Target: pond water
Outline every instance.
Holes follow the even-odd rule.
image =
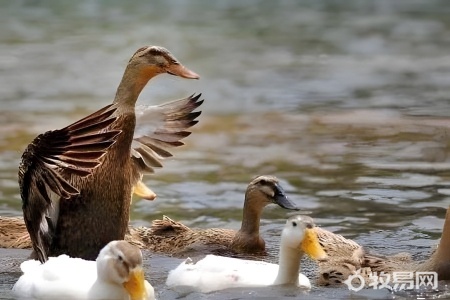
[[[148,1],[18,1],[3,1],[0,13],[0,169],[0,215],[13,216],[22,214],[17,179],[17,169],[23,149],[39,133],[64,126],[111,102],[126,63],[137,48],[149,44],[165,46],[186,66],[202,76],[198,82],[162,75],[151,81],[138,102],[153,105],[201,91],[205,100],[199,124],[194,127],[184,147],[175,151],[175,158],[165,161],[163,168],[144,180],[159,196],[154,202],[133,199],[132,224],[147,225],[164,214],[189,226],[239,228],[245,188],[255,175],[269,174],[277,176],[291,199],[313,217],[318,225],[356,240],[376,252],[387,254],[408,251],[417,259],[425,258],[439,240],[446,208],[450,205],[450,57],[450,9],[444,1],[375,0],[371,1]],[[145,253],[150,281],[154,284],[159,299],[231,299],[260,297],[291,298],[379,299],[395,297],[385,290],[364,290],[356,294],[345,289],[315,287],[309,294],[287,287],[230,290],[206,295],[181,293],[168,290],[163,283],[168,271],[179,263],[180,259]],[[17,266],[27,255],[27,251],[1,250],[0,298],[13,298],[9,290],[20,274]],[[261,229],[273,261],[276,257],[280,231],[286,219],[286,210],[268,206],[263,216]],[[314,265],[306,264],[305,273],[314,277]],[[395,296],[417,298],[414,294]]]

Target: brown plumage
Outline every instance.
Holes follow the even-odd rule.
[[[401,253],[391,256],[382,256],[368,253],[364,248],[355,242],[321,228],[315,228],[321,245],[327,254],[329,259],[319,262],[319,273],[318,284],[323,285],[338,285],[343,283],[350,275],[355,274],[361,268],[361,274],[367,280],[371,272],[383,273],[390,273],[396,271],[418,271],[437,272],[439,280],[450,280],[450,206],[447,211],[440,242],[436,250],[432,252],[429,258],[424,261],[414,261],[409,253]],[[365,283],[369,283],[368,279]]]
[[[111,241],[123,239],[127,230],[132,189],[140,180],[143,174],[151,172],[154,167],[160,167],[159,159],[170,156],[166,148],[182,145],[180,140],[190,134],[184,130],[196,123],[195,119],[200,112],[191,112],[202,103],[197,95],[163,105],[146,108],[150,116],[157,119],[151,122],[152,130],[145,132],[138,136],[134,136],[136,123],[135,104],[141,91],[150,79],[159,74],[166,73],[192,79],[198,79],[198,75],[182,66],[165,48],[153,46],[141,47],[131,58],[127,66],[113,103],[90,116],[63,129],[49,132],[39,136],[29,145],[22,158],[19,175],[25,223],[30,234],[35,254],[39,260],[44,261],[50,256],[64,254],[91,260],[96,258],[101,248]],[[135,137],[135,148],[130,148]],[[77,154],[71,156],[74,150]]]
[[[79,195],[80,191],[66,177],[72,174],[80,178],[87,178],[100,164],[100,160],[106,153],[108,148],[113,145],[121,131],[117,130],[104,130],[117,119],[110,116],[115,113],[116,108],[110,105],[60,130],[49,131],[36,137],[27,147],[23,154],[19,169],[19,184],[25,223],[30,234],[36,256],[42,261],[46,259],[53,237],[52,233],[56,225],[57,204],[53,204],[54,199],[52,193],[68,201],[72,197]]]
[[[0,248],[26,249],[31,249],[32,245],[30,237],[23,219],[22,217],[0,217]]]
[[[298,210],[296,206],[289,201],[279,183],[277,178],[273,176],[259,176],[252,181],[248,186],[245,195],[242,224],[240,230],[236,231],[231,229],[214,228],[206,229],[192,229],[178,222],[172,220],[165,215],[162,220],[154,220],[151,228],[142,227],[131,228],[127,240],[139,246],[153,251],[174,254],[199,248],[208,248],[215,245],[224,247],[238,253],[265,253],[265,243],[259,232],[260,218],[264,207],[269,204],[274,203],[284,208]]]

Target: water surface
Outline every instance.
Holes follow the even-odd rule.
[[[81,1],[5,1],[0,12],[0,168],[0,214],[10,216],[22,214],[16,174],[21,152],[38,133],[64,126],[110,103],[127,61],[136,48],[149,44],[166,46],[185,65],[201,75],[201,81],[190,81],[165,75],[152,80],[138,101],[144,104],[155,104],[201,91],[206,101],[202,107],[203,114],[184,147],[176,150],[176,158],[164,162],[164,168],[144,180],[159,195],[156,201],[133,200],[132,224],[147,225],[164,214],[189,226],[239,228],[246,185],[255,175],[270,174],[278,176],[291,199],[313,216],[317,224],[360,242],[374,251],[386,254],[408,251],[417,259],[426,258],[440,237],[445,210],[450,204],[450,117],[450,64],[449,47],[450,9],[445,1],[191,1]],[[364,290],[353,296],[347,289],[315,288],[308,294],[291,287],[226,291],[204,296],[197,294],[184,295],[186,299],[219,299],[259,297],[348,298],[362,297],[368,299],[393,297],[386,291]],[[180,263],[179,259],[146,253],[146,268],[161,300],[183,296],[164,287],[166,272]],[[264,214],[261,228],[271,255],[269,259],[275,261],[280,234],[287,212],[277,207],[268,207]],[[2,253],[5,269],[0,275],[0,298],[12,297],[9,290],[20,274],[17,267],[27,252],[9,250]],[[313,276],[313,264],[304,267],[307,274]]]

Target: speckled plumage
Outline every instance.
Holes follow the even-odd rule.
[[[369,276],[372,272],[383,273],[391,273],[397,271],[436,271],[440,280],[450,280],[450,208],[448,208],[440,242],[437,248],[432,252],[427,260],[423,261],[414,261],[409,253],[400,253],[390,256],[385,256],[368,253],[364,248],[355,242],[321,228],[315,228],[319,239],[319,242],[327,254],[329,258],[319,262],[319,276],[317,282],[320,285],[340,285],[347,279],[349,275],[356,274],[358,269],[365,280],[366,284],[370,283]]]
[[[169,254],[179,254],[193,250],[197,247],[212,245],[221,245],[229,247],[237,231],[230,229],[213,228],[205,229],[192,229],[178,222],[174,221],[166,216],[163,216],[163,219],[154,221],[151,228],[143,227],[130,228],[129,232],[126,237],[127,241],[140,247],[141,248],[156,252],[161,252]]]
[[[32,245],[30,237],[23,219],[22,217],[0,217],[0,248],[26,249],[31,249]]]

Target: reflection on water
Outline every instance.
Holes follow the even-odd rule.
[[[152,81],[140,99],[140,103],[156,103],[202,91],[206,100],[202,108],[203,114],[184,148],[177,150],[176,158],[166,162],[164,168],[145,180],[159,196],[154,202],[134,199],[132,216],[133,223],[146,225],[165,214],[190,226],[239,228],[246,185],[255,175],[272,174],[277,176],[292,200],[311,213],[319,225],[357,240],[375,251],[387,254],[408,250],[417,259],[425,258],[440,236],[445,210],[450,204],[449,112],[450,108],[450,61],[448,53],[450,19],[445,1],[255,1],[158,1],[108,2],[84,0],[80,1],[7,1],[0,12],[0,70],[2,77],[0,84],[0,215],[17,215],[22,213],[16,175],[21,152],[38,133],[63,126],[110,102],[129,56],[143,44],[163,45],[172,51],[179,60],[203,77],[197,83],[164,75]],[[262,222],[262,230],[269,248],[269,260],[276,260],[277,246],[287,212],[277,207],[267,207]],[[179,263],[178,259],[147,254],[149,269],[160,299],[173,299],[177,294],[164,288],[164,281],[167,270]],[[218,293],[203,297],[219,299],[301,295],[300,291],[277,288],[258,290],[241,290]],[[315,288],[309,295],[314,298],[345,298],[351,295],[344,289]],[[0,278],[0,297],[10,297],[8,291],[19,273],[1,273]],[[391,298],[389,292],[367,290],[358,295],[367,298]],[[304,267],[307,274],[313,275],[313,265]],[[191,295],[186,299],[200,299],[200,295]]]

